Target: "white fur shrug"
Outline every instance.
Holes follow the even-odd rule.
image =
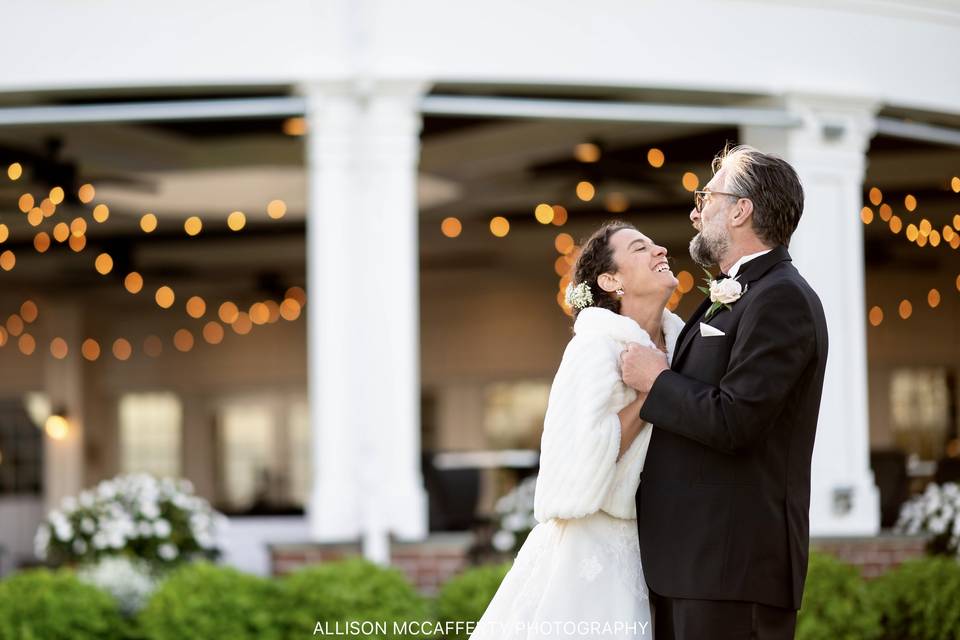
[[[620,378],[619,357],[628,341],[653,346],[649,336],[633,319],[599,307],[587,307],[578,313],[574,328],[575,335],[567,345],[550,391],[541,444],[540,469],[535,489],[534,516],[540,523],[552,518],[579,518],[601,510],[615,517],[626,519],[636,518],[635,496],[652,432],[650,427],[644,428],[618,462],[621,430],[618,412],[636,398],[636,391],[626,386]],[[672,360],[677,338],[684,325],[682,319],[667,310],[663,311],[663,326],[668,352],[668,360]]]

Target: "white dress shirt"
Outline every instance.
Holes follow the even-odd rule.
[[[738,260],[734,264],[727,273],[728,277],[732,278],[736,276],[743,265],[749,261],[768,253],[773,249],[769,249],[759,252],[743,256]]]

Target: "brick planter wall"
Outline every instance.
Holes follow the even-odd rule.
[[[391,564],[405,573],[409,580],[423,594],[434,595],[442,584],[469,565],[468,552],[474,539],[470,533],[433,533],[423,542],[392,542],[391,547]],[[283,575],[306,565],[328,562],[361,555],[361,547],[358,543],[316,543],[271,545],[270,550],[272,574]]]
[[[844,562],[857,566],[865,579],[874,578],[899,565],[907,560],[923,556],[925,552],[926,537],[920,536],[903,536],[891,534],[882,534],[874,537],[815,538],[811,540],[811,548],[834,556]]]
[[[474,539],[470,533],[433,533],[423,542],[393,542],[391,546],[391,564],[402,570],[421,593],[433,596],[442,584],[470,564],[469,551]],[[817,538],[811,540],[811,548],[832,555],[845,562],[857,566],[865,578],[873,578],[909,559],[924,556],[925,538],[917,536],[900,536],[889,534],[882,534],[876,537]],[[360,543],[274,544],[270,548],[272,574],[277,575],[288,573],[306,565],[326,562],[361,555]]]

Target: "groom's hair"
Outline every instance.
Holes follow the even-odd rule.
[[[798,175],[791,165],[779,157],[764,153],[748,145],[728,146],[713,160],[714,173],[726,168],[725,191],[737,194],[753,201],[752,226],[758,237],[766,244],[772,246],[780,245],[789,246],[790,239],[797,227],[803,211],[804,193]]]

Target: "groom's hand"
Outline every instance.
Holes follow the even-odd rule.
[[[657,377],[664,371],[669,369],[666,357],[662,352],[654,348],[642,346],[633,342],[627,344],[627,349],[620,354],[621,376],[625,384],[641,393],[649,393]]]

